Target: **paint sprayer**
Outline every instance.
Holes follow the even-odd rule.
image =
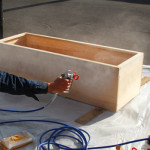
[[[68,71],[62,74],[61,73],[61,77],[64,79],[67,79],[72,80],[73,79],[78,80],[79,79],[79,75],[76,74],[76,72],[71,73],[71,70],[68,70]],[[69,93],[69,91],[64,91],[64,93]]]
[[[75,74],[77,73],[75,72],[72,73],[71,70],[67,70],[66,72],[61,74],[62,79],[66,79],[73,80],[71,79],[78,80],[79,79],[79,75]],[[46,107],[54,102],[58,94],[59,93],[55,93],[51,100],[43,107]],[[65,91],[62,93],[68,93],[71,91]]]

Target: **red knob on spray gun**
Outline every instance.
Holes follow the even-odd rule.
[[[73,77],[76,81],[77,80],[79,79],[79,75],[76,74],[76,72],[73,72]]]
[[[76,74],[76,72],[71,73],[71,70],[68,70],[68,71],[62,74],[61,75],[63,79],[67,79],[72,80],[73,79],[78,80],[79,79],[79,75]],[[69,93],[69,91],[64,91],[64,93]]]

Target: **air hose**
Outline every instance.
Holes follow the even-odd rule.
[[[41,110],[45,108],[49,105],[53,103],[55,100],[58,94],[59,93],[55,93],[48,103],[46,105],[36,109],[28,110],[16,110],[4,109],[0,109],[0,111],[14,112],[25,113],[33,112]]]
[[[97,149],[102,149],[115,147],[118,145],[122,146],[125,145],[137,142],[145,141],[146,140],[150,140],[150,138],[146,138],[130,141],[123,143],[112,145],[97,147],[88,147],[88,145],[90,141],[90,137],[89,133],[82,129],[76,128],[60,122],[47,120],[16,120],[12,121],[0,122],[0,125],[12,123],[27,122],[38,122],[51,123],[61,125],[62,127],[52,129],[45,131],[40,137],[40,141],[39,139],[40,144],[38,145],[36,150],[40,150],[42,147],[42,150],[51,150],[50,146],[53,145],[54,145],[58,148],[68,150],[80,150]],[[66,145],[61,144],[57,142],[57,139],[61,137],[66,137],[72,139],[76,141],[80,144],[80,147],[78,148],[72,148]],[[47,139],[43,141],[43,139],[45,139],[44,136],[49,138],[47,138]]]

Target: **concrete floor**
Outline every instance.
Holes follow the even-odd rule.
[[[144,60],[144,64],[150,64],[150,55],[149,51],[150,43],[150,4],[149,0],[84,0],[12,0],[3,0],[4,18],[4,37],[10,36],[16,34],[24,32],[29,32],[58,37],[80,41],[121,48],[144,52],[145,56]]]

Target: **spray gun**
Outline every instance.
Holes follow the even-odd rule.
[[[72,80],[73,79],[78,80],[79,79],[79,75],[76,74],[76,72],[71,73],[71,70],[66,71],[65,73],[61,74],[62,79],[67,79]],[[45,107],[53,103],[55,100],[58,94],[59,93],[55,93],[51,100],[43,107]],[[68,93],[71,91],[65,91],[62,93]]]
[[[78,80],[79,79],[79,75],[76,74],[76,72],[71,73],[71,70],[66,71],[65,73],[61,74],[62,79],[67,79],[72,80],[73,79]],[[69,93],[69,91],[64,91],[64,93]]]

